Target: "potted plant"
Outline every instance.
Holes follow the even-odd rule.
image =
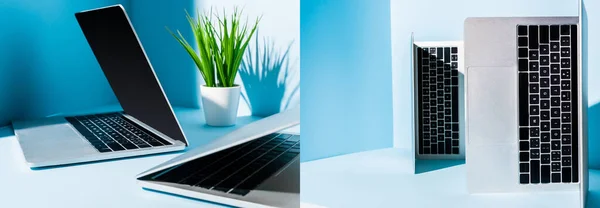
[[[197,51],[195,51],[192,45],[183,37],[179,31],[175,34],[169,30],[172,36],[176,39],[192,58],[201,74],[205,82],[201,87],[202,102],[206,123],[211,126],[228,126],[235,125],[236,121],[240,94],[240,86],[234,83],[241,62],[249,42],[257,28],[260,18],[257,18],[252,27],[248,27],[247,22],[241,24],[241,11],[235,8],[232,14],[228,16],[224,11],[221,17],[217,14],[213,14],[212,10],[208,13],[197,14],[198,18],[193,18],[186,11],[186,16],[191,28],[197,44]],[[216,21],[213,21],[213,17],[216,17]]]

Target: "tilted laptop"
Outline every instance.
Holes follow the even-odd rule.
[[[107,79],[124,111],[120,112],[64,117],[52,117],[35,120],[19,121],[13,121],[14,130],[26,160],[30,167],[37,167],[61,165],[142,155],[180,150],[184,149],[188,143],[168,100],[154,72],[122,6],[118,5],[77,13],[75,15]]]
[[[143,187],[149,189],[207,201],[239,207],[300,207],[300,135],[294,135],[277,132],[299,124],[300,120],[300,108],[297,107],[252,123],[238,129],[222,137],[207,145],[191,150],[184,154],[138,175],[138,183]]]
[[[468,18],[465,22],[465,54],[467,101],[467,151],[468,187],[472,193],[499,192],[580,191],[583,206],[587,189],[587,130],[586,119],[587,101],[585,80],[582,76],[585,72],[581,64],[581,29],[578,17]]]
[[[464,129],[464,123],[463,67],[463,54],[462,41],[433,41],[431,42],[416,42],[412,43],[413,57],[413,103],[415,130],[414,139],[416,159],[464,159],[465,154]]]

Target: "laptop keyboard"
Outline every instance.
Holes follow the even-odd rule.
[[[519,112],[520,184],[556,183],[574,183],[579,181],[578,138],[578,111],[577,82],[578,72],[577,25],[517,25],[519,76]]]
[[[291,162],[300,154],[300,137],[286,134],[272,134],[193,160],[167,170],[150,175],[146,177],[150,180],[183,184],[226,193],[243,196],[247,194]]]
[[[170,143],[135,123],[130,121],[122,115],[117,113],[110,113],[108,114],[99,114],[82,116],[68,117],[65,119],[81,134],[100,152],[110,152],[146,148],[170,145]]]
[[[417,72],[418,106],[418,153],[422,155],[446,155],[459,154],[459,142],[458,73],[458,47],[417,47]]]

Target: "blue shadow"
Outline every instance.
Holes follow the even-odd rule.
[[[465,164],[465,160],[416,160],[415,163],[415,173],[418,174],[430,172],[439,170]]]
[[[141,188],[144,190],[156,193],[163,194],[175,197],[178,197],[186,199],[191,200],[208,204],[217,205],[225,207],[229,207],[233,208],[235,207],[224,204],[217,203],[210,201],[202,200],[185,196],[179,195],[174,194],[166,192],[156,190],[144,188]]]
[[[255,33],[255,41],[254,48],[249,47],[240,67],[239,74],[243,82],[244,90],[242,97],[250,107],[253,116],[266,117],[278,113],[282,110],[288,108],[291,98],[299,92],[300,85],[290,86],[290,80],[295,76],[299,76],[299,72],[295,69],[291,68],[289,53],[290,49],[293,45],[293,41],[289,43],[283,52],[279,51],[274,41],[267,37],[263,37],[262,43],[259,42],[259,33]],[[285,93],[289,90],[290,95],[284,100]]]
[[[49,170],[59,168],[63,168],[82,165],[91,164],[102,163],[118,161],[118,160],[133,159],[144,157],[156,156],[163,155],[167,155],[171,154],[180,153],[184,151],[182,149],[181,151],[177,151],[161,153],[143,155],[127,157],[116,158],[112,159],[101,160],[85,162],[76,163],[61,165],[50,166],[35,168],[31,168],[31,170],[38,171]]]
[[[14,136],[14,132],[12,127],[10,126],[3,126],[5,127],[0,127],[0,139],[8,138],[12,136]]]

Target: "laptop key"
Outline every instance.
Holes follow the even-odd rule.
[[[196,186],[203,187],[201,188],[209,189],[213,187],[216,183],[220,182],[221,181],[211,178],[207,178],[209,179],[206,179],[202,181],[198,184],[194,185]]]
[[[529,174],[520,174],[520,182],[521,184],[525,184],[529,183]]]
[[[145,139],[150,145],[155,146],[162,146],[164,145],[157,140],[153,138],[145,138]]]
[[[541,168],[541,183],[550,183],[551,179],[550,178],[551,171],[550,170],[550,166],[548,165],[542,165]]]
[[[134,140],[133,143],[137,146],[141,148],[145,148],[150,147],[152,146],[150,145],[145,142],[141,140]]]
[[[222,192],[227,192],[231,189],[230,188],[222,187],[216,186],[218,187],[215,187],[211,190],[214,190]]]
[[[239,195],[242,195],[243,196],[249,193],[251,191],[247,189],[237,189],[237,188],[232,190],[228,193]]]
[[[300,149],[294,148],[293,148],[289,150],[289,152],[294,153],[300,153]]]
[[[114,151],[125,150],[122,146],[117,143],[113,142],[114,143],[106,144]]]
[[[554,41],[556,41],[560,39],[559,25],[553,25],[551,26],[550,27],[550,39]]]
[[[538,26],[530,25],[529,28],[529,49],[538,49],[539,44],[538,39]]]
[[[561,181],[561,174],[559,173],[553,173],[551,174],[552,176],[552,183],[560,183]]]
[[[539,39],[540,43],[549,43],[549,26],[547,25],[543,25],[539,27]]]
[[[538,160],[531,160],[530,166],[531,174],[531,183],[537,184],[535,183],[540,183],[540,161]]]
[[[105,146],[95,146],[95,147],[98,151],[103,153],[104,152],[112,152],[112,150],[108,148],[108,147],[104,145]]]
[[[132,143],[126,143],[122,145],[127,149],[138,149],[138,147]]]
[[[569,167],[563,167],[562,170],[562,182],[565,183],[570,183],[572,179],[571,176],[571,168]]]

